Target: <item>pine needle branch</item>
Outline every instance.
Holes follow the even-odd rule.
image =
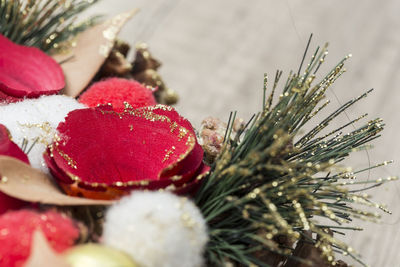
[[[62,43],[71,40],[74,36],[83,31],[87,28],[95,24],[99,17],[93,17],[76,24],[77,15],[100,0],[26,0],[0,0],[0,33],[14,42],[19,44],[37,47],[44,51],[48,52],[62,48]]]
[[[371,90],[349,101],[329,115],[309,131],[302,135],[304,127],[330,102],[324,102],[326,90],[345,72],[344,63],[350,57],[344,57],[320,82],[315,83],[315,74],[325,60],[327,53],[327,45],[316,49],[302,75],[303,58],[297,75],[291,72],[276,103],[272,104],[273,95],[282,73],[278,71],[268,100],[263,92],[263,102],[264,108],[247,126],[246,130],[237,133],[244,136],[230,137],[235,114],[230,116],[223,150],[212,167],[211,173],[195,196],[195,202],[200,208],[209,225],[211,239],[207,251],[207,259],[211,265],[221,265],[228,260],[245,265],[269,266],[262,261],[262,255],[268,252],[283,256],[282,262],[291,258],[298,258],[293,252],[293,245],[303,238],[303,233],[309,231],[318,235],[318,239],[310,239],[327,262],[333,263],[335,250],[352,257],[363,264],[352,248],[329,233],[343,233],[337,230],[359,230],[358,226],[348,225],[356,218],[373,221],[379,219],[379,214],[366,210],[371,207],[387,211],[383,206],[373,203],[369,195],[359,193],[396,179],[395,177],[374,180],[370,187],[351,189],[358,185],[371,184],[369,181],[355,181],[355,173],[360,174],[388,163],[380,164],[354,172],[338,165],[352,153],[367,149],[370,142],[379,137],[384,125],[381,119],[374,119],[345,134],[341,132],[367,116],[365,114],[325,134],[321,134],[336,118],[350,107],[367,96]],[[286,239],[286,245],[277,240],[283,235]],[[361,210],[360,205],[366,206]]]

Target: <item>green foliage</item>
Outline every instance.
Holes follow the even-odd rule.
[[[0,33],[16,43],[31,46],[37,47],[47,52],[52,50],[61,48],[61,43],[67,41],[80,32],[93,25],[98,17],[94,17],[79,23],[75,23],[78,14],[84,11],[99,0],[4,0],[0,0]]]
[[[353,172],[338,165],[352,152],[366,149],[371,141],[378,137],[384,126],[380,119],[372,120],[346,134],[340,132],[366,116],[364,115],[324,135],[330,122],[368,94],[371,90],[340,107],[305,134],[305,125],[329,103],[322,103],[327,89],[344,71],[344,63],[348,56],[340,62],[320,82],[315,83],[315,74],[327,55],[327,45],[322,48],[318,48],[312,56],[310,62],[301,75],[303,60],[297,73],[290,73],[277,102],[273,105],[274,93],[282,73],[277,71],[271,95],[265,100],[267,78],[264,87],[264,109],[251,120],[245,128],[234,137],[230,137],[236,113],[231,114],[226,136],[224,149],[213,165],[210,174],[195,197],[195,202],[199,206],[209,225],[210,239],[206,253],[209,264],[221,266],[227,260],[246,265],[269,266],[261,259],[266,250],[284,256],[282,261],[293,256],[293,248],[297,240],[307,232],[318,234],[318,240],[314,238],[307,241],[314,243],[326,261],[334,264],[334,251],[340,251],[353,257],[361,263],[351,247],[331,235],[345,229],[360,230],[357,226],[347,225],[355,218],[375,220],[380,216],[375,212],[369,212],[369,208],[359,209],[358,204],[383,208],[371,202],[368,195],[359,193],[362,189],[352,189],[356,184],[370,183],[366,181],[354,181],[355,176],[377,166]],[[395,178],[391,177],[372,181],[374,187]],[[280,237],[285,237],[286,243],[279,242]]]

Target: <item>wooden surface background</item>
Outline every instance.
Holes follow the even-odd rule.
[[[348,0],[327,1],[299,0],[204,0],[200,1],[180,0],[104,0],[87,13],[115,14],[136,7],[141,8],[141,12],[123,30],[121,37],[133,44],[139,41],[147,41],[154,55],[164,63],[161,73],[169,86],[179,92],[181,99],[176,108],[197,126],[205,116],[212,115],[227,120],[230,110],[237,110],[244,119],[261,108],[261,102],[263,73],[268,72],[272,80],[277,68],[284,70],[284,77],[292,68],[296,70],[310,33],[314,33],[314,40],[311,47],[330,41],[330,54],[321,73],[327,70],[350,52],[353,56],[347,65],[348,72],[336,83],[328,94],[332,100],[331,109],[373,87],[375,91],[347,114],[352,119],[368,111],[370,118],[382,117],[387,125],[382,138],[374,143],[375,148],[369,152],[369,157],[363,152],[356,154],[350,163],[357,166],[365,166],[392,159],[396,162],[391,165],[371,173],[369,179],[399,174],[400,168],[399,112],[400,88],[400,1]],[[384,215],[381,224],[355,222],[366,229],[362,232],[349,233],[346,238],[369,265],[380,267],[400,266],[400,181],[380,187],[373,192],[375,201],[387,204],[393,215]],[[335,125],[347,122],[348,118],[343,116]],[[357,178],[368,179],[368,174]]]

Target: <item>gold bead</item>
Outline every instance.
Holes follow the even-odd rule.
[[[179,97],[177,93],[173,90],[169,88],[166,88],[165,96],[164,99],[167,105],[171,105],[177,103],[179,99]]]
[[[87,244],[74,247],[66,252],[64,256],[66,260],[70,265],[72,267],[115,267],[119,266],[130,267],[137,267],[138,265],[128,255],[124,253],[109,247],[103,246],[96,244]]]

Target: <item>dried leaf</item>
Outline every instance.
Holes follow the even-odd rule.
[[[66,195],[60,191],[52,181],[52,178],[39,170],[32,167],[16,159],[5,156],[0,156],[0,172],[1,178],[0,187],[0,191],[12,197],[26,201],[33,202],[37,202],[45,204],[50,204],[64,206],[87,205],[109,205],[113,203],[112,201],[96,200],[74,197]]]
[[[115,39],[123,26],[133,15],[137,13],[138,9],[134,9],[131,11],[122,13],[101,24],[95,26],[80,34],[77,38],[75,47],[73,47],[68,55],[62,54],[53,55],[53,58],[59,63],[64,62],[61,64],[66,80],[66,86],[64,89],[63,93],[69,96],[75,97],[79,95],[89,83],[97,72],[108,56],[114,44]]]
[[[52,249],[43,233],[39,230],[34,232],[33,236],[32,247],[31,255],[30,256],[24,265],[24,267],[39,267],[48,266],[67,267],[71,266],[63,259],[63,257],[58,254]]]

